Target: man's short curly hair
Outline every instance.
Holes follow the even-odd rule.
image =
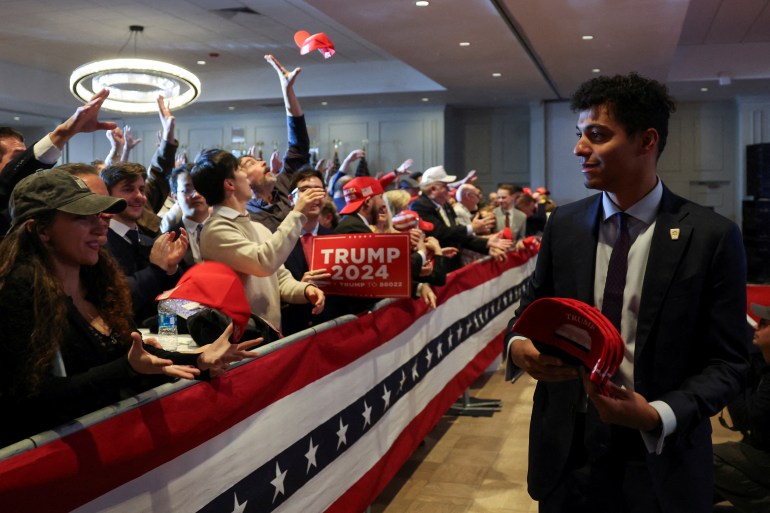
[[[640,76],[636,72],[625,75],[618,75],[611,77],[601,76],[583,83],[573,95],[571,99],[572,111],[579,112],[603,105],[607,106],[610,115],[625,127],[628,136],[632,136],[639,132],[653,127],[659,134],[658,155],[660,155],[665,147],[668,133],[668,121],[671,113],[676,110],[675,101],[669,94],[666,86],[658,81]]]

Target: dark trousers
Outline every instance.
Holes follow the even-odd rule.
[[[546,499],[539,501],[539,513],[658,513],[663,511],[656,498],[651,477],[644,458],[645,449],[638,431],[615,426],[610,429],[609,449],[601,456],[595,457],[595,451],[590,453],[586,448],[583,431],[583,423],[579,422],[580,428],[575,430],[571,451],[565,473],[560,483]]]

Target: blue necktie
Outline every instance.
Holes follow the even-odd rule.
[[[612,250],[605,284],[603,301],[601,311],[620,332],[623,304],[623,295],[625,287],[628,264],[628,254],[630,246],[630,237],[628,229],[628,213],[617,212],[619,226],[618,235]]]

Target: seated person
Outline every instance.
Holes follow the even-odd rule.
[[[182,227],[176,241],[174,232],[162,234],[155,239],[151,236],[140,231],[139,220],[143,214],[147,200],[145,193],[145,184],[146,170],[141,164],[120,162],[102,170],[101,175],[111,196],[126,199],[127,207],[112,217],[107,237],[107,248],[117,261],[129,280],[136,320],[139,325],[149,318],[154,318],[157,314],[155,300],[157,295],[175,285],[182,273],[178,267],[187,252],[188,240],[186,231]]]
[[[22,180],[14,190],[11,200],[12,226],[0,246],[0,327],[4,334],[0,342],[0,408],[13,414],[14,420],[0,425],[0,445],[5,446],[145,390],[170,378],[195,378],[202,370],[223,371],[223,365],[252,355],[244,351],[260,341],[229,344],[230,329],[215,343],[202,349],[198,354],[184,354],[165,351],[144,343],[138,333],[133,333],[131,301],[125,279],[116,262],[103,247],[108,236],[102,213],[116,213],[125,208],[126,200],[93,194],[82,180],[64,171],[54,169],[36,173]],[[164,379],[149,379],[147,375],[163,375]]]
[[[221,150],[206,150],[198,157],[191,172],[194,187],[213,208],[210,219],[205,223],[200,236],[200,249],[203,260],[222,262],[238,273],[243,283],[252,314],[257,315],[279,333],[281,324],[281,302],[294,304],[313,303],[315,314],[323,311],[325,299],[324,294],[316,285],[296,280],[283,265],[299,239],[301,227],[307,219],[305,212],[313,208],[314,203],[325,198],[325,192],[317,189],[310,189],[299,193],[294,207],[273,233],[261,224],[251,220],[246,209],[246,204],[252,196],[247,173],[231,153]]]
[[[770,510],[770,307],[752,303],[751,310],[760,320],[755,329],[753,344],[761,351],[763,362],[758,367],[752,388],[745,405],[748,429],[743,440],[714,445],[713,450],[715,481],[715,501],[729,500],[736,510],[742,513],[750,513]]]

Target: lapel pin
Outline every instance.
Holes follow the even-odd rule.
[[[678,228],[672,228],[671,230],[670,228],[670,233],[671,239],[675,241],[678,240],[680,233],[680,229]]]

